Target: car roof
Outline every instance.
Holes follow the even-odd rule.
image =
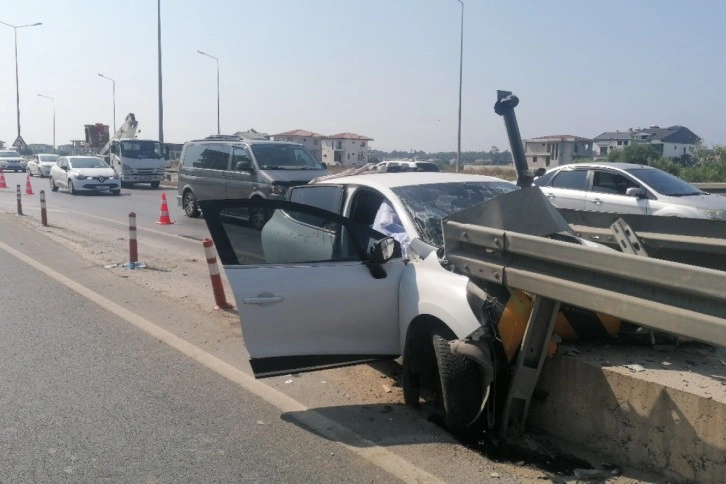
[[[317,184],[329,184],[336,185],[340,184],[353,185],[361,185],[379,189],[384,188],[388,189],[405,186],[445,183],[486,182],[501,182],[514,183],[498,178],[484,175],[438,172],[417,172],[383,173],[375,172],[327,179],[314,183]]]
[[[568,169],[579,168],[614,168],[623,170],[634,169],[658,169],[647,165],[642,165],[633,163],[605,162],[585,162],[583,163],[575,163],[563,165],[554,168],[552,171],[564,168]]]
[[[97,159],[101,160],[102,159],[98,156],[84,155],[70,155],[66,157],[70,159]]]

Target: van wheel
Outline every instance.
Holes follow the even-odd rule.
[[[199,208],[195,197],[191,190],[187,190],[183,195],[182,200],[182,205],[185,213],[187,217],[194,218],[198,218],[201,212]]]
[[[483,398],[482,381],[477,363],[460,355],[452,354],[448,338],[442,337],[441,332],[434,330],[431,337],[436,360],[437,382],[440,412],[446,426],[452,433],[459,434],[475,430],[473,425],[479,412]]]
[[[150,183],[152,189],[156,189],[159,188],[160,184],[160,182],[159,181],[155,181]]]

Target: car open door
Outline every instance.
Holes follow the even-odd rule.
[[[199,201],[235,297],[241,321],[243,337],[255,376],[262,377],[399,357],[399,282],[405,266],[397,243],[382,234],[337,214],[306,205],[291,202],[263,200]],[[248,226],[246,214],[255,209],[265,209],[270,216],[261,231]],[[371,249],[378,250],[385,243],[397,249],[391,259],[370,253]]]

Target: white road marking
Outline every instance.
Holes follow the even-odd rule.
[[[348,428],[333,421],[286,395],[255,379],[242,371],[157,325],[33,259],[3,242],[0,242],[1,249],[91,301],[206,367],[266,401],[283,412],[295,412],[291,417],[329,440],[335,442],[380,468],[406,482],[425,483],[437,483],[444,482],[405,459],[362,437]]]

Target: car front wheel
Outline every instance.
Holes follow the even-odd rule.
[[[74,195],[78,194],[77,193],[73,184],[73,181],[69,179],[68,182],[68,190],[69,194]]]
[[[447,428],[454,433],[460,434],[470,429],[479,413],[482,401],[482,379],[479,373],[479,367],[477,363],[463,356],[452,353],[449,339],[434,331],[432,335],[432,342],[436,359],[436,367],[438,375],[437,387],[442,416]]]
[[[182,200],[182,205],[185,213],[187,217],[193,218],[197,218],[200,214],[200,210],[197,203],[196,198],[191,190],[187,190],[184,194]]]
[[[58,188],[54,181],[52,176],[49,176],[49,183],[51,190],[51,191],[56,192],[58,191]]]

